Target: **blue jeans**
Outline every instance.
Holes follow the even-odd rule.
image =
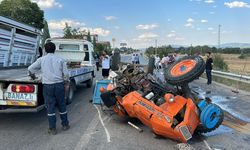
[[[67,116],[67,113],[65,99],[65,94],[64,83],[57,83],[53,84],[44,84],[43,87],[43,94],[45,101],[45,106],[46,104],[48,118],[49,124],[49,128],[56,128],[56,115],[55,110],[56,112],[56,106],[57,106],[59,110],[60,116],[62,122],[60,123],[64,126],[65,126],[69,124]]]
[[[207,84],[211,84],[212,82],[212,77],[211,70],[208,70],[206,69],[207,83]]]

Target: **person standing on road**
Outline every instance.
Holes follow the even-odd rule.
[[[162,58],[161,63],[163,67],[163,68],[167,68],[167,66],[169,62],[169,57],[167,53],[165,56],[165,57]]]
[[[120,62],[121,58],[119,50],[115,50],[112,52],[111,61],[111,70],[114,71],[118,71],[120,66]]]
[[[160,65],[159,66],[160,60],[160,59],[159,55],[156,55],[155,60],[155,67],[157,70],[158,71],[159,71]]]
[[[96,68],[98,72],[99,70],[99,55],[96,53],[94,58],[96,63]]]
[[[211,75],[213,64],[213,60],[211,56],[211,52],[207,52],[206,68],[207,83],[209,86],[212,82],[212,73]]]
[[[136,61],[135,58],[136,57],[135,54],[132,54],[132,59],[131,57],[132,61],[132,64],[135,64]]]
[[[103,79],[107,79],[109,75],[110,65],[110,59],[109,55],[106,55],[108,54],[104,51],[101,59],[102,61],[102,73]]]
[[[54,43],[50,42],[49,42],[44,45],[47,55],[44,56],[40,58],[30,66],[28,68],[29,73],[31,77],[34,77],[35,72],[41,70],[42,74],[43,94],[43,96],[45,100],[45,104],[47,109],[47,113],[49,124],[48,134],[53,134],[53,135],[57,134],[56,125],[56,106],[58,107],[60,115],[62,127],[62,130],[67,130],[70,128],[68,119],[67,114],[66,105],[64,95],[65,97],[65,87],[63,83],[68,82],[69,76],[65,61],[61,58],[55,55],[54,53],[56,48]]]
[[[135,64],[140,64],[140,59],[138,54],[135,54]]]

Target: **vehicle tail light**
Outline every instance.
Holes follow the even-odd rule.
[[[35,86],[33,85],[12,85],[11,90],[12,88],[12,92],[23,93],[34,93],[35,89]]]

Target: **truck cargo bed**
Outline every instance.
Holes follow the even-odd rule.
[[[33,83],[35,82],[39,83],[40,81],[39,79],[35,80],[31,80],[29,76],[28,77],[28,73],[27,68],[22,68],[20,69],[12,69],[0,70],[0,82],[3,81],[9,81],[24,82],[29,82]]]

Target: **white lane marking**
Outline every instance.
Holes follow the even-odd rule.
[[[84,133],[81,137],[79,141],[74,149],[75,150],[81,150],[85,149],[91,138],[91,135],[95,133],[95,129],[97,126],[99,122],[97,114],[94,117],[94,118],[90,123],[88,127]]]
[[[110,141],[111,143],[110,135],[106,127],[105,126],[105,125],[101,117],[101,114],[99,108],[95,105],[94,105],[97,110],[99,115],[99,119],[104,129],[106,134],[108,144]]]
[[[213,150],[209,145],[206,140],[203,140],[203,141],[208,149],[211,150]]]

